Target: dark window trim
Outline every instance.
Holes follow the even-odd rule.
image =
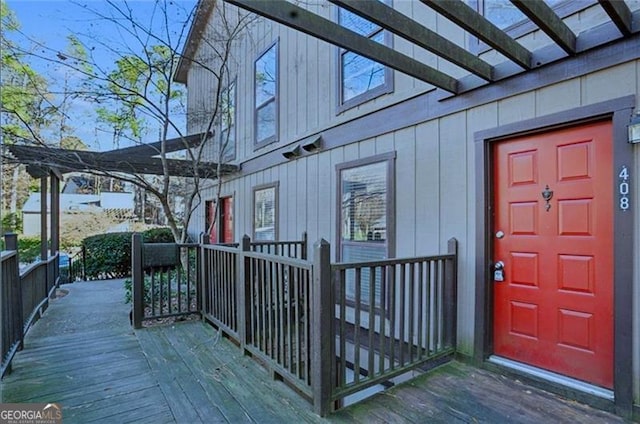
[[[256,237],[255,229],[255,222],[256,192],[267,189],[274,188],[275,193],[274,196],[275,197],[274,202],[275,211],[274,216],[274,238],[276,241],[279,240],[279,236],[278,232],[279,228],[279,181],[255,186],[252,189],[252,212],[251,216],[252,220],[252,237],[255,241]]]
[[[253,111],[253,128],[254,132],[253,139],[253,149],[254,151],[273,143],[278,140],[279,128],[279,90],[280,86],[279,81],[280,76],[279,37],[258,55],[254,62],[253,71],[253,102],[254,106]],[[275,94],[272,99],[266,101],[259,106],[257,105],[256,90],[256,83],[257,63],[271,48],[275,48],[276,64],[275,62],[276,74],[276,85]],[[258,133],[258,124],[257,120],[258,110],[263,108],[272,102],[275,102],[275,134],[259,142],[257,141]]]
[[[395,224],[396,219],[395,204],[395,165],[397,154],[394,150],[393,152],[385,153],[342,163],[336,165],[336,250],[335,254],[337,263],[341,261],[342,238],[341,236],[342,222],[342,210],[341,206],[342,192],[341,185],[342,181],[341,176],[341,171],[359,167],[383,162],[387,164],[387,230],[387,235],[386,239],[387,249],[387,258],[394,258],[396,249],[395,242],[396,233]],[[365,311],[371,312],[370,305],[365,304],[361,304],[361,308]],[[347,306],[353,306],[356,304],[347,298]],[[387,292],[386,293],[385,297],[389,303],[391,298]],[[386,310],[390,311],[389,304],[386,304]],[[379,310],[376,307],[374,312]]]
[[[237,101],[238,97],[237,90],[237,78],[233,78],[226,86],[222,91],[223,93],[229,90],[229,87],[234,86],[233,101],[233,108],[234,108],[232,120],[233,124],[229,127],[225,128],[223,124],[223,119],[220,120],[220,136],[222,136],[223,132],[231,128],[233,132],[234,142],[233,150],[232,154],[228,157],[224,157],[224,149],[222,149],[222,140],[219,147],[223,150],[219,153],[223,163],[229,161],[233,161],[237,159],[237,146],[238,142],[237,135]]]
[[[567,0],[553,7],[554,12],[562,19],[591,7],[596,4],[596,0]],[[515,39],[538,30],[537,26],[527,18],[518,22],[503,29],[507,35]],[[486,52],[492,50],[492,48],[471,34],[469,37],[470,52],[478,55]],[[469,0],[468,3],[474,10],[484,16],[483,7],[485,0]]]
[[[336,115],[368,102],[376,98],[394,91],[394,70],[383,65],[385,75],[383,84],[343,102],[343,80],[342,57],[348,50],[336,46],[335,55],[336,59],[335,72],[337,84],[335,88],[336,92]],[[369,38],[373,37],[381,31],[383,31],[385,45],[393,49],[393,34],[381,28],[370,35]],[[339,6],[334,7],[334,18],[335,22],[339,23]],[[392,6],[392,0],[380,0],[385,2],[387,5]]]

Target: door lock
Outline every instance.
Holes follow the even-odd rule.
[[[494,265],[494,274],[493,278],[495,282],[503,282],[504,280],[504,262],[502,261],[497,261]]]

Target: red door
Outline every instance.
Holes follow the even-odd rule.
[[[612,232],[613,192],[611,122],[602,122],[531,136],[525,136],[496,144],[494,152],[494,176],[495,210],[493,234],[494,262],[502,261],[504,265],[504,281],[494,281],[494,352],[498,355],[608,388],[613,387],[613,239]]]
[[[222,238],[221,243],[233,243],[234,239],[233,234],[233,198],[231,197],[220,198],[221,203],[220,232]]]

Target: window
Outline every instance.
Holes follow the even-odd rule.
[[[394,154],[380,156],[364,161],[357,161],[338,166],[339,196],[339,260],[343,262],[359,262],[390,258],[393,254],[389,240],[393,240],[394,232],[393,222],[394,196],[392,180],[394,173]],[[362,281],[362,299],[369,299],[368,275],[364,275],[369,270],[363,270]],[[354,275],[347,275],[347,295],[352,298],[355,292]],[[376,293],[377,300],[380,293]]]
[[[220,144],[222,151],[220,159],[224,162],[233,161],[236,157],[236,136],[235,132],[236,92],[236,85],[234,81],[221,92],[221,96],[220,111],[221,115],[220,124]]]
[[[278,122],[278,107],[277,103],[278,85],[278,46],[276,42],[256,60],[255,65],[255,147],[261,147],[277,140]]]
[[[278,187],[276,183],[275,185],[262,186],[254,188],[254,240],[260,241],[264,240],[268,241],[277,240],[277,207]]]
[[[376,62],[347,50],[339,49],[340,109],[346,109],[388,92],[392,91],[391,70]],[[339,7],[338,12],[338,23],[342,26],[382,44],[390,44],[390,35],[377,25],[362,18],[355,14]]]
[[[525,20],[528,18],[509,0],[479,0],[478,3],[480,13],[484,15],[488,20],[501,29],[507,28],[515,24]],[[563,2],[567,2],[567,0],[544,0],[550,7],[554,7]]]

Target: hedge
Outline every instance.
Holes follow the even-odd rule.
[[[121,278],[131,275],[131,246],[132,232],[120,232],[118,233],[110,233],[97,235],[85,238],[82,242],[86,257],[85,270],[87,279],[106,278]],[[156,228],[142,232],[142,238],[145,243],[171,243],[175,241],[169,228]]]

